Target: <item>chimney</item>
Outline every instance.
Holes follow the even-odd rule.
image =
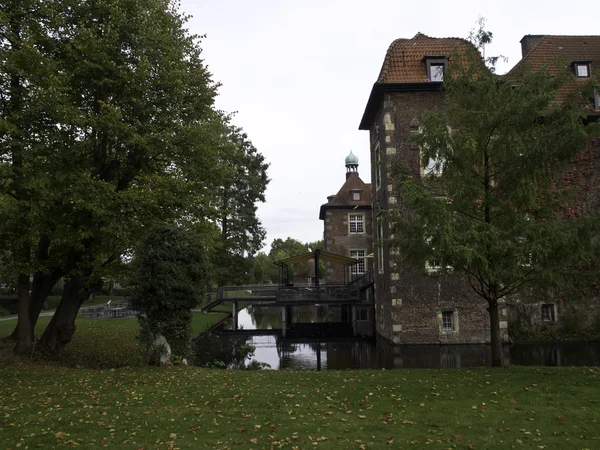
[[[522,49],[522,59],[536,46],[541,42],[545,35],[525,35],[520,41]]]
[[[331,195],[327,197],[328,202],[331,202],[335,197],[335,195]]]

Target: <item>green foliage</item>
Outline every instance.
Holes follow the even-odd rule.
[[[100,2],[8,0],[0,12],[0,142],[0,233],[0,277],[34,273],[46,278],[55,270],[62,276],[84,274],[86,287],[105,277],[114,278],[126,269],[119,259],[124,255],[130,255],[153,226],[160,223],[182,223],[206,237],[205,244],[214,249],[221,240],[217,224],[227,212],[230,225],[224,250],[240,255],[256,246],[265,234],[256,218],[254,202],[264,200],[267,165],[242,131],[230,125],[230,117],[213,108],[217,87],[201,57],[200,38],[189,33],[177,2],[166,0],[109,0]],[[230,186],[232,195],[224,196],[224,186]]]
[[[277,268],[272,258],[263,252],[259,252],[253,259],[253,270],[254,282],[261,284],[265,283],[274,282],[273,279],[277,280]]]
[[[273,261],[276,261],[299,255],[319,249],[323,248],[323,240],[307,243],[303,243],[295,239],[288,237],[285,241],[281,239],[275,239],[272,243],[269,255]],[[290,281],[295,277],[307,279],[314,273],[314,263],[308,261],[294,264],[288,269],[288,278]],[[273,283],[279,282],[279,274],[277,269],[271,273]],[[324,266],[321,262],[319,265],[319,272],[324,274]]]
[[[11,315],[10,311],[2,307],[0,307],[0,317],[5,316]]]
[[[151,344],[157,335],[162,334],[170,344],[173,355],[188,357],[190,352],[192,308],[198,304],[205,291],[207,277],[205,252],[203,244],[197,236],[178,227],[157,227],[144,242],[139,252],[139,267],[137,291],[131,302],[131,307],[138,312],[138,319],[142,328],[142,339]]]
[[[242,284],[250,282],[252,275],[252,261],[248,257],[259,250],[265,237],[266,233],[256,213],[257,209],[256,203],[265,201],[265,192],[268,182],[267,171],[269,164],[265,162],[263,155],[258,152],[241,128],[229,125],[225,132],[225,145],[228,151],[222,153],[222,164],[229,169],[221,185],[214,190],[217,208],[217,220],[220,230],[220,234],[211,253],[211,263],[216,285]]]
[[[588,330],[586,330],[586,321],[587,323],[586,317],[589,312],[588,310],[582,309],[575,306],[572,306],[561,313],[559,320],[560,325],[562,329],[566,334],[571,335],[576,335]]]

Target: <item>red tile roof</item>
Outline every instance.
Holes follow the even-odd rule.
[[[548,66],[551,70],[555,72],[564,68],[564,63],[569,65],[574,61],[592,61],[597,63],[598,67],[592,67],[592,75],[595,75],[597,79],[600,79],[600,36],[558,36],[546,35],[540,37],[539,42],[517,64],[509,73],[513,71],[524,64],[531,70],[538,70],[544,66]]]
[[[472,46],[469,42],[460,38],[433,38],[418,32],[412,39],[398,39],[393,41],[388,50],[377,81],[379,83],[402,83],[429,82],[424,59],[425,56],[451,56],[457,48]]]
[[[320,219],[324,221],[325,215],[325,210],[332,207],[340,208],[347,207],[350,209],[356,206],[366,207],[370,207],[372,200],[372,196],[371,185],[364,183],[357,173],[353,172],[348,177],[336,195],[327,203],[322,205],[320,209]],[[362,190],[361,200],[357,201],[351,199],[351,190]]]
[[[537,41],[529,51],[503,78],[510,79],[510,75],[523,68],[527,70],[535,71],[547,66],[550,73],[557,73],[563,70],[573,71],[572,62],[590,62],[591,77],[600,83],[600,36],[564,36],[544,35],[542,36],[526,36],[522,39],[532,38]],[[563,99],[589,82],[591,78],[575,78],[574,83],[564,88],[558,97]],[[593,109],[593,102],[589,101],[589,106]]]

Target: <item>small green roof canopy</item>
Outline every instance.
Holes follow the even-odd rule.
[[[357,259],[320,250],[315,250],[314,252],[310,252],[292,257],[276,261],[274,263],[280,266],[284,265],[288,266],[297,263],[307,261],[316,257],[318,251],[318,258],[321,260],[328,261],[336,264],[340,264],[349,266],[354,265],[360,263]]]

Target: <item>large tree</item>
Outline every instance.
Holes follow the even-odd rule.
[[[390,217],[395,238],[391,243],[399,249],[409,263],[422,269],[427,261],[441,272],[463,277],[474,293],[487,303],[490,319],[493,365],[502,365],[502,351],[499,318],[499,304],[509,296],[519,294],[530,286],[541,289],[557,286],[572,286],[572,280],[584,272],[582,268],[593,254],[600,221],[597,214],[574,218],[566,217],[565,206],[573,203],[574,187],[559,182],[574,158],[589,145],[589,137],[594,127],[585,125],[580,95],[564,96],[572,77],[567,72],[551,75],[547,70],[529,71],[524,67],[512,72],[509,81],[500,80],[483,62],[474,46],[471,53],[454,55],[444,81],[446,109],[429,112],[422,119],[421,133],[414,134],[422,153],[422,167],[427,168],[420,177],[411,177],[401,162],[395,168],[395,180],[403,208]]]
[[[213,264],[217,285],[248,283],[251,276],[252,262],[247,256],[255,253],[260,249],[266,233],[257,215],[256,202],[265,202],[265,193],[268,182],[267,170],[269,165],[240,128],[233,126],[229,126],[224,140],[230,147],[229,151],[223,154],[222,164],[229,169],[225,182],[215,190],[217,213],[217,221],[220,228],[220,238],[216,243],[213,255]]]
[[[213,107],[217,87],[202,61],[198,38],[185,31],[185,19],[171,0],[105,0],[46,2],[40,0],[10,1],[0,16],[2,104],[0,194],[1,213],[12,220],[0,224],[0,234],[5,236],[12,262],[7,271],[19,279],[19,318],[17,351],[23,353],[30,349],[32,332],[44,300],[58,279],[65,277],[64,295],[42,339],[43,344],[57,351],[73,336],[75,318],[82,301],[101,284],[104,275],[113,271],[121,256],[135,246],[157,222],[187,224],[212,237],[220,214],[214,192],[232,177],[227,161],[233,145],[228,130],[228,119]],[[29,276],[34,275],[29,296]]]

